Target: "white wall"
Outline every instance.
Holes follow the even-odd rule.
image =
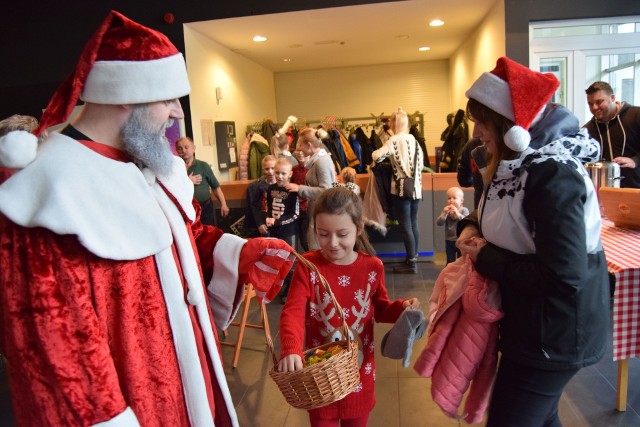
[[[269,118],[281,123],[290,115],[297,115],[302,120],[315,120],[332,115],[338,117],[368,117],[372,115],[389,114],[400,105],[410,114],[419,111],[424,114],[427,147],[431,156],[435,155],[434,147],[441,145],[440,135],[446,126],[446,114],[466,106],[465,91],[481,73],[493,69],[497,58],[505,55],[505,15],[504,0],[498,0],[478,28],[448,60],[324,69],[300,72],[274,73],[239,55],[185,25],[185,43],[187,66],[192,89],[190,96],[193,132],[197,157],[212,164],[217,177],[223,182],[235,178],[235,170],[231,173],[218,171],[215,146],[202,146],[201,119],[235,122],[239,147],[244,139],[246,125]],[[223,98],[218,106],[215,97],[215,87],[222,87]]]
[[[243,57],[194,30],[187,23],[184,27],[187,70],[191,86],[190,101],[194,141],[196,145],[196,157],[211,164],[215,175],[221,181],[236,179],[236,170],[219,172],[217,154],[215,145],[205,147],[202,142],[201,120],[228,121],[235,121],[238,147],[243,143],[247,124],[276,117],[275,90],[273,72]],[[215,87],[221,87],[222,97],[218,105],[216,101]]]
[[[494,68],[498,58],[506,55],[505,22],[505,11],[504,0],[498,0],[478,27],[470,36],[456,51],[450,59],[451,103],[454,109],[465,109],[467,101],[465,92],[482,73],[490,71]]]
[[[316,120],[326,116],[347,117],[368,117],[372,114],[378,116],[383,113],[387,116],[399,106],[410,114],[419,111],[425,115],[425,136],[430,156],[435,155],[434,147],[441,145],[440,135],[446,126],[446,115],[451,111],[450,100],[449,64],[447,60],[408,63],[325,69],[308,71],[275,73],[275,81],[278,122],[284,121],[288,115],[296,115],[302,120]]]

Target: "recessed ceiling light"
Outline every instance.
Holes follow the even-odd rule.
[[[253,41],[258,42],[263,42],[267,40],[267,37],[259,35],[253,37]]]
[[[444,25],[444,21],[443,21],[439,19],[433,19],[429,24],[430,26],[435,27]]]
[[[421,47],[417,50],[422,51],[428,51],[432,48],[425,46],[423,47]]]
[[[290,58],[284,58],[283,61],[286,62],[290,62],[293,60]]]

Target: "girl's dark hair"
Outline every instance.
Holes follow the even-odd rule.
[[[506,146],[504,140],[504,136],[510,128],[514,126],[514,122],[506,118],[473,98],[468,99],[466,111],[470,120],[477,123],[481,123],[493,129],[496,135],[496,155],[489,155],[487,163],[487,167],[484,178],[485,183],[489,183],[497,169],[500,160],[514,157],[517,153]]]
[[[335,215],[348,214],[357,228],[362,230],[359,235],[354,246],[354,250],[359,251],[363,251],[370,255],[375,256],[375,250],[369,241],[368,236],[364,228],[364,224],[362,212],[362,204],[359,196],[352,191],[344,187],[336,187],[323,191],[313,204],[313,211],[312,216],[315,229],[316,218],[318,214],[323,213]]]

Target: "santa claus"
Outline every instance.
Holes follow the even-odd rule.
[[[6,135],[0,143],[13,166],[23,168],[0,187],[0,351],[8,357],[13,405],[18,424],[28,426],[225,426],[238,424],[221,363],[215,325],[226,328],[242,298],[243,283],[251,281],[259,293],[273,295],[292,264],[292,249],[277,239],[243,239],[200,224],[198,207],[182,159],[173,156],[163,135],[168,124],[184,115],[178,99],[190,92],[184,58],[165,36],[112,11],[85,47],[74,73],[62,84],[47,107],[35,134],[16,132]],[[40,143],[34,157],[37,136],[51,126],[66,121],[79,98],[86,102],[78,118]]]

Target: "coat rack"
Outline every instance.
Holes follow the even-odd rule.
[[[321,125],[326,129],[338,128],[339,129],[351,129],[366,126],[380,127],[383,123],[383,119],[389,117],[383,112],[378,115],[372,113],[368,116],[358,117],[350,117],[346,118],[333,116],[326,116],[320,119],[307,120],[300,117],[297,124],[300,128],[304,123],[306,126],[315,127]],[[420,132],[424,135],[424,113],[417,111],[407,116],[409,117],[410,126],[415,124],[418,128]],[[247,124],[247,134],[251,132],[261,132],[263,121]],[[282,127],[282,124],[277,125]]]

